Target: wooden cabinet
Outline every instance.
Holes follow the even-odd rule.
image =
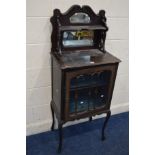
[[[93,116],[98,115],[104,113],[108,114],[103,126],[102,133],[102,139],[104,139],[104,130],[111,113],[110,108],[113,91],[118,67],[120,60],[114,56],[109,53],[105,51],[105,41],[107,28],[106,23],[105,12],[102,10],[96,15],[89,6],[85,6],[81,7],[76,5],[71,7],[67,13],[61,14],[59,9],[54,10],[54,15],[51,19],[53,30],[51,38],[52,43],[51,54],[51,60],[52,92],[52,96],[51,107],[52,113],[53,119],[55,113],[58,120],[59,128],[59,135],[60,141],[58,150],[61,151],[62,143],[62,127],[64,123],[78,119],[88,117],[91,121]],[[53,120],[52,131],[54,128],[54,118]]]

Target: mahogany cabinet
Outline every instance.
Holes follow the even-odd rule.
[[[104,130],[107,124],[109,118],[111,114],[110,109],[111,102],[116,76],[118,67],[120,60],[106,51],[105,46],[106,33],[108,29],[106,22],[105,11],[100,9],[99,14],[95,14],[89,6],[85,6],[73,5],[67,12],[63,14],[57,9],[55,9],[52,18],[51,16],[52,29],[53,29],[51,37],[52,46],[51,51],[51,68],[52,90],[52,97],[51,106],[53,121],[51,129],[54,130],[54,115],[56,116],[58,121],[59,135],[59,144],[58,151],[61,152],[62,144],[62,127],[64,123],[78,119],[88,117],[91,122],[93,116],[98,115],[103,113],[107,114],[102,130],[102,140],[104,140]]]

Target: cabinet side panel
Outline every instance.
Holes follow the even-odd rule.
[[[53,67],[52,65],[53,69],[53,100],[56,107],[57,112],[59,113],[59,117],[60,117],[61,109],[61,71],[57,62],[54,57],[53,60]]]
[[[117,70],[118,70],[119,63],[116,64],[112,67],[114,67],[113,71],[114,69],[113,77],[112,75],[111,87],[109,99],[109,109],[110,109],[112,97],[113,97],[113,91],[115,86],[115,82],[117,74]]]

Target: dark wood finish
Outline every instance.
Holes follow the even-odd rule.
[[[103,53],[97,49],[92,49],[88,51],[84,50],[75,52],[66,52],[66,53],[61,55],[57,54],[52,54],[55,58],[56,56],[59,65],[62,70],[66,70],[80,68],[87,68],[93,66],[98,66],[102,65],[111,64],[119,63],[121,61],[109,53],[108,52],[104,53]]]
[[[52,94],[51,109],[52,113],[53,121],[51,129],[54,130],[54,113],[58,121],[59,137],[59,144],[58,151],[60,154],[62,147],[62,141],[63,137],[62,134],[62,130],[63,124],[69,121],[73,121],[77,119],[85,118],[87,117],[91,122],[93,116],[98,115],[105,113],[107,114],[105,121],[102,128],[102,139],[104,139],[104,131],[106,127],[111,114],[110,109],[111,101],[118,67],[120,60],[106,51],[105,46],[106,33],[108,29],[106,22],[105,11],[101,10],[98,14],[95,14],[93,10],[88,6],[73,5],[67,12],[62,14],[59,9],[55,9],[53,15],[50,20],[53,27],[51,38],[52,45],[51,52],[51,64]],[[64,31],[80,30],[94,30],[94,46],[68,47],[63,47],[62,40],[62,36]],[[98,107],[96,105],[96,97],[99,93],[99,86],[95,84],[95,85],[80,86],[80,85],[77,79],[82,75],[88,75],[92,78],[95,74],[99,74],[101,73],[106,74],[107,70],[109,73],[108,81],[105,86],[101,86],[106,90],[106,95],[105,100],[103,105]],[[83,111],[78,111],[78,98],[80,97],[79,90],[83,90],[88,89],[88,107]],[[90,18],[90,23],[70,23],[69,18],[73,15],[79,12],[86,13]],[[74,104],[75,102],[74,112],[70,112],[70,107],[71,91],[74,91]],[[71,88],[71,79],[76,78],[75,87]],[[90,106],[91,100],[93,97],[93,107]],[[94,93],[91,92],[94,91]]]
[[[52,118],[53,121],[52,122],[51,130],[53,131],[54,130],[55,120],[54,114],[54,110],[52,106],[52,101],[50,105],[51,106]]]
[[[61,54],[62,52],[62,46],[61,41],[62,37],[61,33],[66,30],[70,30],[87,29],[100,30],[97,36],[96,37],[95,41],[102,52],[105,52],[105,49],[104,44],[106,36],[106,32],[108,29],[106,22],[105,12],[104,10],[100,10],[98,14],[95,14],[93,10],[88,6],[84,6],[80,7],[79,5],[75,5],[71,7],[66,13],[62,14],[59,9],[55,9],[53,12],[53,15],[50,20],[52,24],[53,28],[53,31],[51,37],[52,44],[52,48],[51,52],[55,52]],[[89,15],[91,22],[88,24],[79,23],[70,23],[69,18],[74,14],[78,12],[82,12],[85,13]]]
[[[108,31],[108,28],[106,24],[105,10],[104,12],[104,10],[100,10],[98,14],[95,14],[95,13],[90,7],[85,5],[81,7],[82,6],[77,5],[73,5],[69,10],[68,8],[68,11],[62,14],[59,9],[55,9],[53,12],[53,17],[51,17],[51,23],[54,20],[56,20],[55,17],[59,17],[60,26],[67,26],[80,25],[78,26],[85,25],[92,25],[90,26],[97,25],[101,25],[107,29]],[[73,24],[75,23],[70,23],[70,22],[69,18],[76,13],[79,12],[80,12],[88,14],[90,16],[91,22],[88,24],[79,23]]]
[[[53,67],[52,71],[53,69],[52,78],[53,76],[52,82],[53,80],[52,85],[53,89],[52,94],[53,94],[52,98],[54,102],[53,101],[54,107],[55,107],[57,112],[58,112],[59,117],[61,117],[61,109],[60,105],[61,99],[61,86],[62,76],[62,72],[59,68],[59,66],[54,57],[53,58],[53,65],[52,69]]]
[[[106,113],[106,117],[102,128],[102,140],[105,140],[105,133],[104,132],[107,125],[109,119],[111,115],[111,111],[109,111]]]
[[[78,76],[82,74],[90,74],[97,73],[103,71],[111,71],[111,75],[109,85],[108,93],[108,97],[107,104],[105,106],[98,109],[96,109],[92,111],[88,111],[85,113],[77,114],[79,115],[84,116],[88,113],[89,115],[89,113],[94,114],[95,112],[95,114],[100,111],[108,110],[110,106],[110,97],[112,96],[113,88],[114,83],[116,74],[117,66],[117,64],[112,64],[108,65],[94,67],[90,67],[86,69],[83,69],[71,71],[66,72],[66,90],[70,90],[70,83],[71,79]],[[66,95],[65,110],[65,114],[64,119],[65,123],[67,121],[74,120],[71,118],[75,118],[74,119],[77,117],[78,117],[76,113],[72,115],[69,114],[69,105],[70,91],[66,91]]]
[[[62,147],[62,143],[63,137],[62,133],[63,135],[62,130],[62,128],[63,124],[61,122],[58,126],[59,132],[59,140],[58,153],[61,153]]]
[[[95,25],[89,26],[91,25],[87,26],[61,26],[60,29],[61,31],[70,30],[79,30],[84,29],[97,30],[106,30],[106,28],[100,25]]]
[[[92,121],[92,117],[89,117],[89,121],[91,122]]]

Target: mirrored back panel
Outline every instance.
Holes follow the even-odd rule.
[[[63,34],[63,38],[62,43],[64,47],[78,47],[89,46],[93,46],[94,44],[94,31],[90,30],[79,30],[75,31],[64,31]]]

